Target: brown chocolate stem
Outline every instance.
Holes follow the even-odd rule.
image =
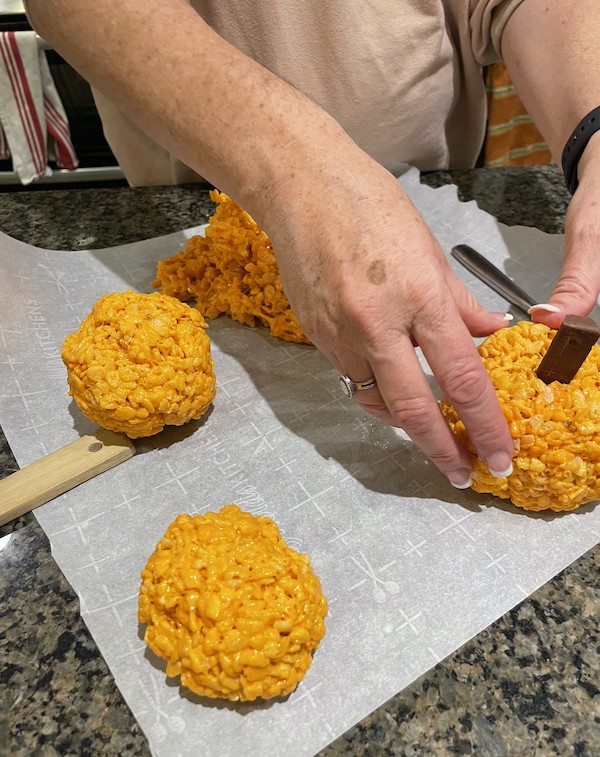
[[[547,384],[556,381],[563,383],[569,383],[576,374],[600,336],[600,327],[590,318],[573,315],[567,315],[554,337],[536,372],[537,376]]]

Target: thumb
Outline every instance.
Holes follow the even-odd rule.
[[[559,312],[550,312],[542,307],[534,309],[531,313],[532,320],[543,323],[553,328],[558,328],[567,314],[587,316],[596,304],[600,287],[600,239],[598,245],[594,244],[589,240],[569,243],[567,238],[567,247],[565,260],[557,283],[547,303]]]

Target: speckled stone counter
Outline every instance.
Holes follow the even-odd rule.
[[[600,550],[598,546],[482,633],[321,752],[322,757],[349,755],[426,755],[472,754],[496,757],[507,755],[600,755],[600,642],[597,623],[600,616]],[[53,561],[46,537],[30,514],[0,529],[0,698],[0,755],[150,755],[149,748],[79,615],[77,598]],[[80,249],[115,245],[168,233],[204,222],[212,207],[205,186],[139,189],[122,188],[0,193],[0,230],[21,240],[50,249]],[[505,223],[534,225],[548,232],[562,232],[567,196],[560,173],[552,167],[525,169],[501,169],[429,174],[422,179],[431,186],[452,182],[458,185],[460,199],[473,199]],[[14,458],[0,432],[0,478],[16,469]]]

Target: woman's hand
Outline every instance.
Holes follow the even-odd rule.
[[[587,316],[596,304],[600,290],[600,133],[597,133],[590,141],[582,157],[578,170],[579,185],[570,202],[566,217],[565,258],[559,279],[548,301],[559,312],[549,312],[545,310],[536,310],[533,315],[534,320],[546,323],[553,328],[558,328],[567,314]]]
[[[340,143],[340,151],[321,151],[317,170],[306,166],[302,176],[274,188],[269,209],[261,221],[274,244],[285,290],[305,332],[340,372],[359,382],[375,376],[377,388],[356,392],[355,399],[371,414],[392,425],[402,427],[456,487],[469,486],[471,465],[468,453],[458,443],[445,422],[414,350],[420,346],[446,397],[454,404],[465,424],[479,457],[499,476],[509,473],[514,448],[505,420],[471,335],[486,335],[508,324],[504,315],[485,312],[454,275],[437,242],[396,180],[359,150],[349,151]]]
[[[212,30],[185,0],[145,0],[143,20],[140,24],[140,3],[130,0],[28,0],[28,10],[34,27],[100,91],[104,93],[153,139],[243,206],[272,238],[277,253],[284,286],[307,334],[341,372],[358,381],[375,376],[378,388],[357,393],[357,400],[371,413],[405,430],[457,487],[469,485],[470,457],[447,428],[413,348],[420,345],[444,393],[461,414],[479,456],[500,476],[509,472],[513,449],[507,426],[470,334],[487,334],[505,324],[501,316],[485,313],[453,276],[436,242],[395,179],[358,148],[330,116],[294,88],[239,52]]]

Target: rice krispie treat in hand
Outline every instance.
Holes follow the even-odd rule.
[[[494,333],[479,346],[479,351],[492,381],[515,443],[512,474],[505,478],[494,478],[481,460],[475,457],[472,489],[510,500],[516,505],[528,510],[568,511],[600,497],[600,347],[595,345],[571,381],[567,384],[556,381],[547,384],[535,374],[556,332],[543,324],[524,321]],[[469,446],[468,436],[464,425],[451,405],[443,400],[441,408],[453,431]]]

